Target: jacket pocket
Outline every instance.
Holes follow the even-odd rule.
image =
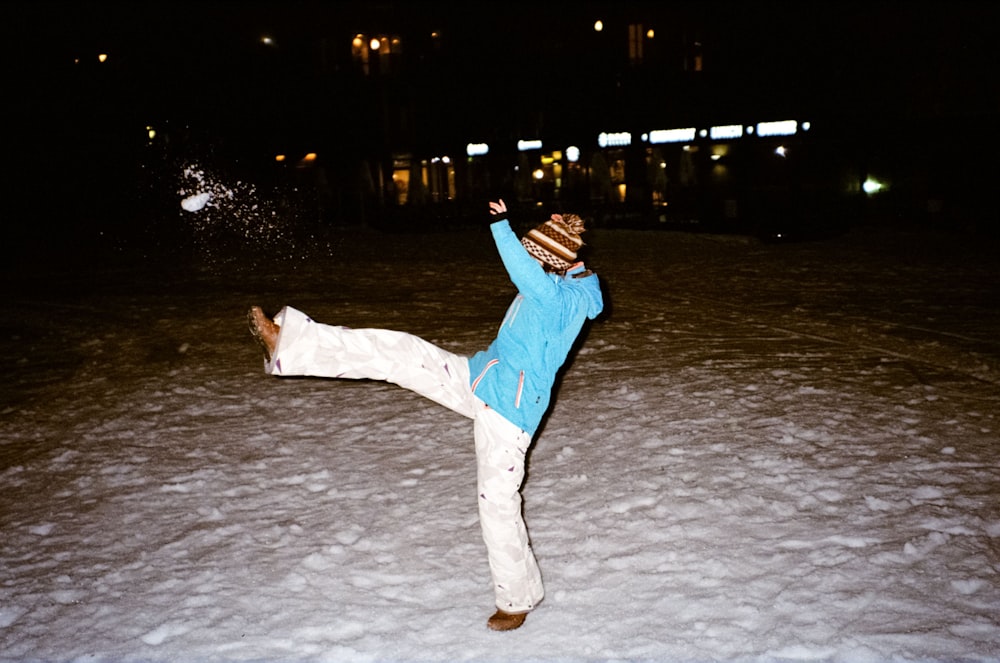
[[[479,375],[474,380],[471,385],[471,389],[474,394],[479,384],[486,375],[490,369],[494,366],[499,363],[499,359],[491,359],[483,368]]]

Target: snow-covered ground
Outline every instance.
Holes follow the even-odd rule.
[[[477,520],[471,422],[387,383],[268,378],[244,320],[248,305],[295,305],[323,322],[404,329],[462,353],[487,344],[513,293],[484,228],[425,236],[342,230],[281,251],[278,239],[226,255],[197,250],[181,260],[116,258],[73,268],[28,262],[4,278],[0,344],[7,369],[0,391],[0,660],[7,661],[993,661],[1000,660],[1000,300],[995,244],[968,237],[862,229],[826,242],[774,245],[733,237],[601,229],[588,233],[589,263],[604,279],[608,309],[582,342],[531,454],[524,491],[526,518],[549,594],[520,630],[501,634],[486,630],[492,597]]]

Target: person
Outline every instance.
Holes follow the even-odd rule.
[[[504,631],[518,628],[544,597],[543,582],[523,521],[521,489],[527,452],[550,403],[555,378],[587,321],[595,318],[604,308],[599,278],[577,259],[585,224],[579,216],[554,214],[519,240],[512,229],[504,201],[490,202],[491,234],[502,262],[517,291],[495,338],[487,348],[468,357],[456,355],[409,333],[383,329],[356,329],[318,323],[300,311],[286,305],[272,320],[256,305],[248,312],[249,328],[264,350],[266,372],[270,375],[382,380],[407,388],[473,420],[477,469],[478,513],[495,595],[496,612],[486,621],[489,629]]]

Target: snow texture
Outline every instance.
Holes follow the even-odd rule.
[[[485,229],[418,235],[331,230],[293,259],[262,244],[228,261],[196,254],[177,259],[96,258],[80,269],[29,265],[5,279],[0,338],[8,372],[0,391],[0,661],[845,661],[1000,661],[1000,387],[1000,315],[995,248],[964,237],[861,229],[831,241],[780,245],[733,237],[596,228],[587,234],[588,264],[603,277],[608,308],[582,339],[533,448],[524,489],[526,518],[548,595],[517,632],[493,633],[484,626],[493,601],[477,520],[471,422],[390,384],[269,377],[244,321],[247,307],[294,305],[322,322],[408,330],[454,351],[471,353],[488,343],[513,293]]]

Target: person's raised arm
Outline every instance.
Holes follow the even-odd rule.
[[[556,285],[546,274],[539,262],[528,253],[510,227],[506,203],[501,199],[496,202],[489,202],[492,222],[491,229],[498,252],[512,282],[523,295],[539,299],[545,299],[553,296],[557,289]]]

